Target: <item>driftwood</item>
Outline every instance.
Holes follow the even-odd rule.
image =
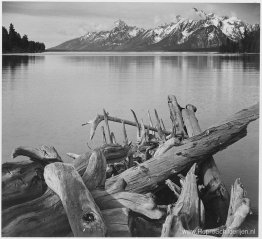
[[[167,179],[179,174],[192,166],[186,177],[180,180],[182,191],[176,189],[178,198],[176,211],[183,212],[176,216],[174,221],[178,229],[182,227],[188,230],[204,226],[204,211],[198,196],[198,190],[194,173],[195,167],[194,163],[200,163],[212,155],[244,137],[247,133],[246,128],[250,122],[258,118],[259,110],[257,104],[234,115],[221,124],[214,126],[195,136],[188,138],[188,132],[183,121],[179,122],[175,117],[174,131],[169,134],[167,142],[162,136],[162,143],[158,148],[158,154],[149,159],[154,154],[150,150],[154,152],[158,142],[151,141],[153,136],[149,134],[150,127],[144,125],[143,121],[139,124],[134,123],[138,127],[139,144],[132,148],[125,135],[125,146],[113,144],[103,146],[79,156],[73,155],[75,159],[72,164],[77,171],[70,171],[78,183],[83,181],[82,187],[84,191],[89,190],[92,195],[83,193],[89,198],[93,198],[100,209],[109,236],[121,234],[129,236],[137,230],[130,228],[135,224],[137,218],[152,219],[158,222],[163,222],[166,214],[166,206],[157,206],[153,194],[145,194],[156,188]],[[69,222],[59,197],[51,189],[47,189],[42,196],[30,201],[4,209],[2,216],[2,236],[62,236],[71,235]],[[124,164],[127,156],[132,159],[129,163],[130,168],[116,176],[111,177],[106,180],[106,164]],[[229,227],[236,228],[245,217],[241,218],[247,210],[248,200],[241,200],[243,207],[234,207],[238,210],[231,210],[232,220],[228,223]],[[115,225],[119,226],[119,231],[111,222],[109,217],[105,216],[115,214]],[[171,206],[166,220],[172,221],[169,216],[174,213],[175,206]],[[195,199],[200,203],[194,204],[184,195],[191,195],[192,200]],[[77,202],[81,193],[73,195],[69,193]],[[187,186],[188,177],[190,182],[194,182],[194,186]],[[110,120],[107,112],[100,122],[106,118]],[[162,130],[167,135],[161,127],[161,119],[157,128]],[[120,221],[116,217],[123,218],[123,228]],[[141,216],[132,217],[134,212]],[[184,110],[177,104],[179,111]],[[79,218],[73,222],[79,224]],[[127,123],[120,118],[120,123]],[[108,127],[108,135],[112,136]],[[153,223],[145,223],[148,227]],[[77,235],[77,227],[73,233]],[[47,164],[42,162],[44,168]],[[154,232],[160,232],[157,228]],[[137,165],[132,167],[133,162]],[[77,177],[78,173],[82,178]]]
[[[2,231],[2,235],[9,236],[64,236],[68,234],[70,227],[62,205],[58,196],[52,191],[48,189],[43,196],[29,202],[11,207],[3,211]],[[105,177],[105,164],[102,159],[103,155],[101,150],[95,150],[88,161],[88,164],[85,171],[82,176],[85,185],[89,185],[90,189],[96,189],[90,193],[92,193],[95,201],[98,205],[103,206],[102,216],[104,212],[104,210],[129,207],[131,209],[140,213],[144,213],[148,216],[158,219],[165,215],[163,211],[157,208],[151,195],[134,195],[117,193],[124,190],[124,185],[123,180],[119,180],[106,191],[100,190],[103,186]],[[130,233],[128,230],[121,232],[125,235]],[[116,234],[113,229],[111,224],[111,233]],[[98,172],[96,177],[93,177],[95,171]],[[104,198],[106,198],[108,203],[104,204]],[[107,221],[105,222],[105,223],[108,228]],[[127,228],[126,224],[123,228]],[[33,212],[39,212],[36,214]]]
[[[200,165],[200,178],[205,188],[202,192],[202,197],[204,205],[205,205],[207,222],[206,227],[208,228],[218,224],[221,225],[225,224],[229,203],[229,194],[223,182],[222,182],[220,174],[216,165],[213,157],[211,156],[206,158]],[[182,110],[182,114],[185,126],[187,130],[188,136],[191,137],[199,134],[202,132],[198,123],[198,121],[195,115],[196,107],[192,105],[187,105],[185,109]]]
[[[12,157],[15,158],[20,155],[29,157],[31,161],[16,162],[4,163],[2,166],[2,209],[21,203],[31,200],[40,196],[46,191],[47,187],[44,180],[43,175],[45,165],[53,162],[57,162],[61,161],[61,158],[57,152],[54,147],[50,146],[43,145],[38,148],[20,146],[15,149],[12,153]]]
[[[82,126],[89,124],[91,125],[90,135],[90,139],[92,139],[93,138],[97,127],[104,119],[104,115],[97,115],[95,119],[91,120],[86,123],[82,124]],[[138,123],[132,121],[119,118],[118,117],[114,117],[107,115],[107,120],[110,121],[121,123],[123,122],[127,125],[129,125],[137,127],[138,124],[139,128],[142,126]],[[152,131],[157,132],[157,130],[156,128],[149,125],[145,125],[145,127]],[[164,134],[168,135],[172,133],[172,132],[166,130],[162,130]]]
[[[88,237],[92,236],[101,237],[106,235],[106,227],[99,208],[98,208],[93,199],[91,194],[83,182],[79,174],[75,170],[73,166],[67,164],[59,163],[54,163],[45,167],[44,176],[47,184],[59,197],[67,214],[68,219],[74,236],[81,237],[88,236]]]
[[[186,176],[182,186],[182,190],[180,195],[175,205],[171,205],[169,208],[165,223],[163,225],[161,236],[164,237],[184,236],[186,231],[185,230],[191,231],[195,229],[204,225],[205,220],[204,215],[205,215],[204,210],[204,206],[198,195],[198,189],[196,179],[195,170],[196,164],[194,164],[189,171]]]
[[[15,162],[5,163],[2,166],[2,203],[3,209],[21,203],[32,200],[44,194],[47,188],[43,177],[44,167],[48,164],[54,162],[61,162],[61,158],[58,154],[54,147],[43,145],[43,146],[36,148],[20,146],[15,149],[12,154],[13,157],[22,156],[26,156],[30,158],[30,161]],[[108,163],[120,162],[126,158],[130,148],[128,145],[122,146],[118,144],[107,144],[100,147],[100,148],[105,156]],[[80,155],[69,153],[69,155],[75,159],[73,164],[80,174],[81,176],[85,170],[92,152],[88,152]]]
[[[202,235],[207,235],[227,237],[238,236],[242,224],[250,212],[250,200],[244,196],[246,193],[239,179],[237,179],[231,189],[230,205],[228,211],[227,219],[225,225],[216,228],[204,230],[203,229],[205,218],[204,206],[198,196],[198,192],[196,178],[194,174],[195,168],[195,163],[187,174],[185,179],[182,184],[182,190],[177,201],[174,205],[170,205],[168,209],[168,214],[162,228],[161,237],[194,237]]]
[[[220,125],[208,129],[200,134],[185,140],[181,146],[173,147],[164,154],[158,157],[154,157],[135,167],[128,169],[119,175],[106,180],[106,188],[113,184],[120,177],[124,179],[127,183],[126,191],[132,191],[141,193],[148,192],[157,187],[158,183],[165,180],[172,175],[177,174],[186,168],[191,166],[195,162],[202,162],[208,155],[212,155],[223,149],[244,137],[247,133],[246,129],[248,124],[258,118],[259,114],[259,106],[257,104],[247,109],[245,109],[237,113],[237,117],[234,116],[226,122]]]

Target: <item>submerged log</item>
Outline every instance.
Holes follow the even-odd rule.
[[[93,237],[101,237],[106,235],[106,227],[99,208],[95,203],[91,194],[83,182],[80,176],[76,171],[73,166],[67,164],[59,163],[54,163],[45,167],[44,176],[47,184],[59,197],[67,214],[68,219],[74,236],[77,237],[86,237],[84,236]]]
[[[133,167],[128,169],[119,175],[107,179],[106,184],[106,188],[113,184],[120,177],[124,179],[127,183],[126,191],[132,191],[141,193],[148,192],[157,187],[158,183],[166,179],[172,175],[180,172],[184,169],[191,166],[195,162],[200,162],[206,159],[210,155],[214,154],[246,136],[247,132],[247,125],[259,117],[259,108],[257,103],[256,105],[237,113],[238,118],[234,115],[226,122],[220,125],[208,129],[200,134],[185,140],[181,146],[173,147],[164,154],[160,156],[152,158],[136,167]]]
[[[211,156],[206,158],[200,165],[200,173],[199,171],[200,179],[204,186],[204,190],[202,190],[202,199],[205,206],[206,212],[207,222],[206,227],[209,228],[215,225],[221,225],[225,224],[229,203],[229,194],[223,182],[222,182],[220,174],[213,157]],[[182,110],[182,114],[183,118],[189,137],[191,137],[199,134],[202,132],[198,123],[198,121],[195,115],[196,107],[192,105],[187,105],[186,108]]]

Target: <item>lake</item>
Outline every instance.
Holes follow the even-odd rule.
[[[45,53],[41,54],[3,55],[2,85],[2,163],[11,160],[11,153],[14,148],[20,145],[37,147],[42,144],[53,145],[65,161],[71,161],[65,154],[71,152],[80,154],[88,150],[87,141],[90,148],[94,148],[102,143],[101,131],[99,126],[93,141],[89,141],[89,126],[80,125],[93,118],[105,108],[110,115],[133,120],[130,109],[134,109],[139,120],[143,119],[147,123],[147,110],[153,115],[153,110],[157,109],[167,128],[171,127],[167,101],[167,94],[174,94],[181,106],[191,103],[197,107],[196,115],[203,130],[224,119],[228,116],[259,101],[259,55],[232,55],[209,53]],[[248,136],[214,156],[223,179],[228,188],[239,177],[247,190],[248,196],[251,200],[253,213],[258,211],[259,152],[259,120],[248,125]],[[117,141],[121,143],[123,139],[120,123],[109,123],[116,136]],[[134,141],[136,133],[135,127],[127,126],[129,139]]]

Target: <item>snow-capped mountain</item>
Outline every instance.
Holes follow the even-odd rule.
[[[238,42],[246,37],[247,34],[260,29],[258,24],[252,25],[245,23],[236,17],[217,16],[213,13],[207,14],[204,11],[194,8],[195,12],[199,19],[197,20],[187,19],[180,16],[177,16],[174,22],[151,29],[145,29],[127,25],[124,21],[120,20],[116,22],[112,30],[96,32],[90,32],[80,37],[63,43],[55,47],[48,49],[51,51],[108,51],[112,50],[117,51],[135,51],[158,50],[188,50],[215,49],[229,42]]]

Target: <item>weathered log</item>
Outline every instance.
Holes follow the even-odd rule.
[[[31,161],[15,162],[10,162],[2,164],[2,208],[4,209],[11,206],[31,200],[42,195],[46,191],[47,187],[44,180],[43,175],[45,165],[53,162],[57,162],[61,161],[61,158],[57,152],[54,147],[50,146],[43,145],[38,148],[34,148],[30,147],[20,146],[14,149],[12,153],[13,158],[20,156],[25,156],[29,157]]]
[[[168,178],[173,174],[177,174],[187,167],[189,167],[195,162],[200,162],[207,158],[207,156],[212,155],[223,149],[244,137],[247,133],[247,125],[252,121],[256,120],[259,116],[259,108],[257,104],[249,108],[243,110],[237,113],[237,118],[234,114],[231,121],[230,119],[226,122],[220,125],[208,129],[200,134],[185,140],[181,146],[174,147],[169,150],[163,155],[150,159],[140,165],[140,167],[134,167],[129,169],[117,176],[107,179],[106,183],[106,187],[108,187],[114,183],[121,176],[127,183],[126,191],[132,191],[141,193],[148,192],[157,187],[158,183]]]
[[[65,210],[74,236],[77,237],[82,237],[86,236],[91,237],[95,236],[97,237],[101,237],[106,235],[106,227],[100,211],[100,210],[95,203],[91,194],[83,182],[80,176],[74,168],[74,167],[68,164],[58,163],[54,163],[45,167],[44,176],[47,184],[59,197],[62,202],[63,206]],[[94,173],[96,169],[92,169]]]
[[[11,236],[63,236],[67,235],[70,231],[70,226],[63,207],[59,197],[49,188],[42,196],[31,201],[18,205],[11,207],[7,209],[2,211],[2,235]],[[90,180],[90,177],[93,181],[93,184],[88,181],[89,185],[92,185],[92,188],[101,187],[101,183],[104,183],[105,174],[98,174],[95,179],[87,175],[90,172],[89,167],[94,169],[98,166],[103,167],[105,163],[101,163],[103,160],[103,155],[100,150],[95,150],[92,154],[86,165],[85,169],[86,169],[82,175],[85,175],[85,179]],[[82,164],[78,165],[76,164],[78,159],[74,160],[74,167],[79,171],[81,171],[83,166]]]
[[[69,233],[68,228],[70,228],[65,212],[58,196],[48,189],[45,194],[41,197],[26,203],[9,208],[3,211],[2,230],[2,235],[9,236],[64,236]],[[163,214],[146,196],[141,198],[140,203],[135,202],[136,197],[132,196],[133,200],[130,202],[120,203],[116,204],[121,207],[128,206],[140,212],[150,212],[148,215],[159,215],[160,218]],[[109,193],[119,192],[119,188],[122,191],[126,183],[120,180],[105,192],[99,190],[100,194],[94,194],[94,198],[97,204],[99,204],[99,200],[103,200],[102,194],[106,195],[110,202],[110,199]],[[101,163],[102,152],[94,151],[89,162],[85,172],[83,175],[88,174],[88,170],[97,168],[94,164],[92,167],[92,162],[98,166],[99,164],[102,169],[105,163]],[[84,178],[89,181],[92,180],[93,184],[89,183],[90,187],[96,188],[102,184],[105,176],[100,173],[100,180],[90,176],[94,173],[93,171],[89,177]],[[142,211],[141,211],[139,207],[143,207],[150,204],[150,201],[152,209],[146,208]],[[128,200],[123,198],[125,197],[120,198],[116,198],[123,202]],[[117,199],[111,196],[112,200],[116,200]],[[88,183],[84,181],[84,183]]]
[[[203,192],[202,200],[205,206],[206,212],[207,223],[206,227],[209,228],[215,225],[221,225],[225,224],[229,203],[229,194],[223,182],[222,182],[220,174],[213,157],[210,156],[200,164],[200,178],[205,188],[202,192]],[[195,115],[196,107],[192,105],[187,105],[185,109],[182,110],[182,114],[185,126],[187,130],[188,136],[191,137],[199,134],[202,132],[198,123],[198,121]]]
[[[12,157],[14,158],[18,156],[25,156],[29,157],[32,161],[36,161],[44,164],[48,164],[52,162],[58,162],[58,161],[62,162],[61,158],[54,147],[52,146],[43,145],[38,148],[34,148],[30,147],[20,146],[14,149],[14,150],[12,153]]]
[[[93,138],[97,127],[104,119],[104,115],[97,115],[95,119],[91,120],[86,123],[82,124],[82,126],[89,124],[91,125],[90,134],[90,141]],[[127,125],[129,125],[137,127],[137,123],[129,120],[122,119],[117,117],[113,117],[108,115],[107,117],[108,121],[111,121],[120,123],[124,122]],[[145,125],[145,127],[150,129],[152,131],[157,132],[157,129],[154,127],[148,126],[150,125]],[[166,131],[168,130],[163,130],[163,133],[167,135],[171,134],[173,132]],[[138,122],[138,124],[140,128],[140,124]]]

